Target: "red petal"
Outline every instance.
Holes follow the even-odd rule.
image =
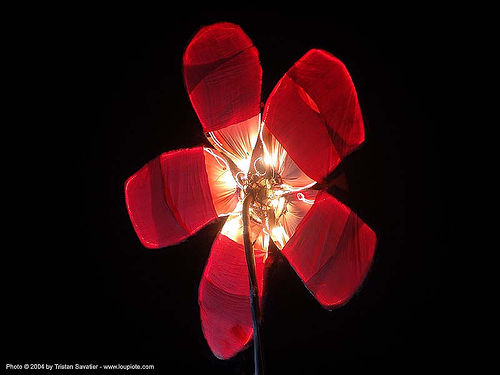
[[[203,126],[205,132],[217,130],[227,126],[243,122],[259,114],[260,110],[260,96],[262,71],[258,56],[258,52],[249,38],[238,25],[227,23],[218,23],[203,28],[197,33],[186,49],[183,60],[185,84],[193,106]]]
[[[301,170],[290,156],[285,149],[269,131],[266,126],[262,130],[262,140],[264,144],[264,159],[266,163],[272,165],[274,169],[280,176],[283,182],[284,183],[294,188],[302,188],[315,182]]]
[[[207,133],[207,137],[214,147],[229,156],[239,169],[247,174],[254,147],[258,138],[260,115],[257,115],[243,122],[229,126],[223,129]]]
[[[247,265],[243,246],[224,235],[219,233],[212,247],[210,256],[202,277],[199,290],[199,300],[202,328],[206,339],[213,353],[220,359],[227,359],[234,356],[246,346],[251,339],[253,334],[249,295],[249,286]],[[255,249],[256,270],[259,293],[262,296],[265,252]]]
[[[318,190],[311,190],[307,189],[289,196],[287,197],[285,205],[280,215],[271,231],[271,237],[278,249],[282,250],[290,238],[292,238],[294,234],[300,226],[300,224],[312,207],[319,192]],[[304,200],[298,199],[301,195]]]
[[[165,153],[152,160],[126,181],[125,188],[125,196],[128,211],[136,233],[145,247],[152,248],[159,248],[178,243],[193,234],[203,226],[217,217],[212,200],[205,165],[204,153],[202,146],[197,148],[180,150]]]
[[[231,213],[235,208],[238,202],[237,185],[233,178],[231,171],[219,152],[213,149],[205,149],[205,160],[209,186],[212,197],[212,200],[216,211],[219,216],[225,215]]]
[[[370,266],[374,253],[376,242],[376,234],[347,207],[327,193],[319,192],[314,204],[302,221],[294,235],[288,242],[282,251],[308,288],[316,298],[325,308],[332,309],[346,303],[361,284]]]
[[[347,70],[341,61],[325,51],[319,50],[310,50],[282,78],[267,101],[264,113],[264,121],[269,130],[278,140],[301,169],[310,177],[319,182],[333,170],[347,154],[351,152],[364,141],[363,121],[354,86]]]

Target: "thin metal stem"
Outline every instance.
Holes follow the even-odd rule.
[[[249,224],[249,207],[254,198],[251,192],[246,195],[246,196],[243,202],[242,216],[243,224],[243,232],[245,253],[249,276],[250,302],[253,325],[254,337],[254,355],[255,375],[263,375],[262,349],[261,345],[260,326],[261,317],[260,310],[258,288],[256,273],[254,250],[250,239]]]

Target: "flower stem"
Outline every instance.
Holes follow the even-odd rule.
[[[243,203],[242,215],[243,225],[243,230],[244,246],[249,276],[250,302],[253,326],[254,340],[254,355],[255,375],[263,375],[262,352],[260,332],[260,324],[261,318],[259,300],[258,287],[256,275],[255,259],[254,250],[250,239],[249,224],[249,206],[254,198],[251,192],[245,196]]]

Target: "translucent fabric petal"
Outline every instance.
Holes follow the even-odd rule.
[[[260,116],[259,114],[243,122],[229,126],[225,128],[211,132],[206,133],[208,139],[214,147],[223,152],[234,162],[239,169],[245,173],[248,172],[250,160],[258,137]]]
[[[262,132],[262,136],[264,160],[267,165],[271,165],[274,169],[281,177],[284,183],[293,188],[301,188],[307,186],[314,185],[315,181],[308,176],[303,172],[289,155],[285,149],[272,134],[268,130],[264,125]]]
[[[294,234],[283,247],[282,252],[308,288],[322,306],[328,309],[332,309],[346,303],[358,288],[366,275],[373,258],[376,242],[376,235],[364,222],[347,207],[330,195],[324,192],[319,192],[311,208],[304,217],[296,229]]]
[[[312,207],[318,192],[317,190],[307,190],[287,196],[287,199],[283,198],[284,202],[284,207],[280,211],[283,213],[276,219],[276,223],[271,232],[271,237],[278,249],[282,250],[288,241],[295,233],[300,223]]]
[[[238,240],[242,237],[241,225],[238,221],[239,214],[229,218],[214,243],[200,283],[199,292],[199,300],[201,321],[204,335],[214,355],[221,359],[229,359],[245,348],[252,338],[253,331],[249,295],[249,287],[248,272],[243,244],[230,238],[223,233],[227,234]],[[256,270],[259,296],[262,296],[263,286],[264,263],[267,254],[259,245],[257,240],[254,247]]]
[[[260,99],[262,71],[257,50],[250,39],[237,24],[225,23],[217,23],[202,28],[194,37],[188,46],[183,57],[185,85],[191,101],[205,132],[216,131],[231,125],[242,123],[260,114]]]
[[[358,147],[364,140],[364,130],[362,117],[354,85],[346,68],[342,62],[327,52],[320,50],[310,50],[288,71],[278,83],[267,101],[264,112],[264,124],[286,150],[295,163],[311,178],[319,183],[340,163],[341,159]]]
[[[205,148],[205,162],[210,190],[214,207],[218,215],[221,216],[231,213],[236,207],[238,203],[237,186],[230,169],[221,154],[221,153],[213,149],[209,149]]]
[[[128,212],[136,233],[144,246],[148,248],[159,248],[175,244],[180,242],[196,232],[209,222],[217,218],[217,213],[214,207],[205,162],[205,153],[202,147],[178,150],[162,154],[148,163],[126,181],[125,186],[125,195]]]

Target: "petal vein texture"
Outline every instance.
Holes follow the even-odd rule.
[[[347,207],[330,195],[324,192],[319,192],[312,207],[300,223],[294,234],[286,244],[282,252],[310,291],[324,308],[331,309],[343,305],[350,299],[364,279],[372,261],[376,244],[376,237],[374,232],[356,215]]]
[[[191,101],[205,132],[209,132],[221,129],[231,125],[241,123],[260,114],[260,96],[262,71],[257,50],[250,39],[237,24],[225,23],[218,23],[203,28],[197,33],[186,49],[183,60],[185,84]]]
[[[327,52],[320,50],[311,50],[293,65],[278,83],[267,101],[264,112],[265,125],[281,144],[299,167],[311,178],[320,183],[339,164],[342,159],[360,145],[364,140],[364,127],[356,92],[350,76],[342,62]]]
[[[143,245],[148,248],[159,248],[179,243],[196,232],[208,223],[217,218],[217,214],[212,199],[205,163],[205,155],[202,147],[179,150],[162,154],[148,163],[126,181],[125,186],[125,195],[128,212],[136,232]]]
[[[203,274],[199,289],[199,300],[202,328],[206,339],[213,353],[220,359],[229,359],[245,348],[253,336],[253,329],[249,298],[249,289],[248,272],[245,255],[244,246],[234,241],[223,234],[219,234],[212,247],[209,259]],[[258,284],[259,296],[262,296],[265,254],[263,250],[255,249],[256,276]]]

